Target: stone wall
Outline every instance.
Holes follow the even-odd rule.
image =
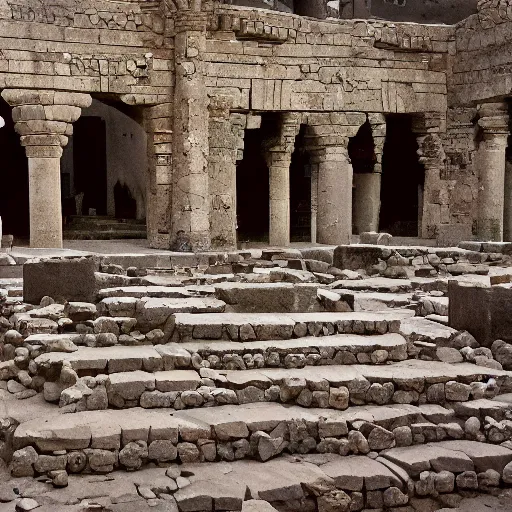
[[[212,244],[231,248],[235,242],[234,171],[242,155],[244,129],[267,112],[279,113],[284,132],[268,142],[274,162],[287,162],[293,150],[293,137],[286,143],[286,130],[291,134],[302,125],[309,125],[308,143],[324,168],[343,169],[347,184],[352,172],[345,145],[369,116],[401,113],[413,115],[420,156],[426,175],[421,235],[442,241],[455,240],[493,229],[492,211],[483,228],[475,223],[479,213],[477,155],[481,153],[476,126],[489,128],[488,121],[475,122],[476,117],[493,120],[496,116],[475,108],[476,103],[509,94],[511,79],[508,61],[512,3],[508,0],[479,2],[479,12],[455,26],[422,25],[371,20],[318,20],[284,12],[221,4],[213,1],[113,2],[105,0],[62,1],[48,5],[36,0],[0,0],[0,89],[75,91],[135,106],[148,137],[147,205],[149,240],[154,247],[167,247],[180,229],[189,234],[194,248],[208,248]],[[335,115],[311,123],[312,114]],[[301,113],[290,125],[289,113]],[[348,114],[340,124],[337,114],[341,112]],[[64,127],[45,125],[45,129],[58,130]]]

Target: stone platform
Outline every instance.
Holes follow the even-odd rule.
[[[512,346],[503,341],[483,346],[484,341],[448,325],[449,287],[502,282],[511,273],[506,253],[491,262],[476,249],[393,248],[394,254],[382,254],[371,266],[342,265],[335,259],[348,248],[305,247],[194,254],[151,252],[147,254],[39,254],[40,260],[16,255],[24,264],[25,279],[5,278],[0,281],[2,360],[0,364],[0,455],[5,463],[4,481],[0,486],[0,499],[8,512],[38,504],[40,510],[170,511],[197,512],[220,510],[314,512],[376,510],[408,512],[464,506],[463,498],[475,495],[498,504],[512,481]],[[389,258],[400,271],[387,272]],[[425,273],[426,258],[436,272]],[[480,263],[471,263],[479,253]]]

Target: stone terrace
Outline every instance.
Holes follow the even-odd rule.
[[[64,510],[114,510],[211,511],[215,510],[278,511],[389,510],[406,512],[456,507],[464,496],[498,493],[512,481],[512,346],[500,341],[484,348],[470,333],[449,327],[449,281],[478,286],[511,281],[508,246],[464,245],[460,248],[353,246],[306,249],[273,249],[201,254],[98,255],[28,260],[23,267],[24,279],[4,278],[2,284],[1,452],[12,478],[0,485],[5,510],[29,510],[33,500],[43,508],[57,505]]]

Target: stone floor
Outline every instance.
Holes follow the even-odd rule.
[[[494,275],[505,281],[512,272],[512,263],[506,254],[479,250],[408,247],[380,248],[377,261],[367,259],[372,250],[303,246],[193,255],[146,251],[142,245],[122,242],[71,242],[76,257],[102,251],[95,274],[95,301],[67,300],[65,296],[45,297],[38,305],[24,302],[24,292],[39,285],[11,277],[0,278],[0,336],[3,361],[0,366],[0,457],[4,461],[0,486],[0,511],[213,511],[224,510],[302,512],[360,511],[511,510],[512,450],[512,345],[481,346],[471,335],[448,327],[449,279],[489,284]],[[32,250],[18,249],[12,253],[21,264],[35,255]],[[47,268],[43,259],[25,264]],[[41,251],[40,258],[65,254]]]

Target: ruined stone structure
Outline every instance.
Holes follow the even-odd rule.
[[[436,239],[441,244],[472,238],[499,240],[512,238],[512,191],[506,152],[509,120],[507,99],[511,88],[510,40],[512,32],[512,2],[505,0],[479,1],[477,13],[453,26],[332,18],[343,15],[337,2],[281,2],[268,4],[280,11],[258,9],[208,0],[138,1],[115,2],[104,0],[42,2],[37,0],[0,0],[0,87],[3,100],[12,107],[12,123],[27,154],[29,175],[26,207],[19,206],[18,211],[30,209],[30,236],[33,247],[60,247],[62,243],[59,160],[77,120],[94,98],[118,109],[144,126],[148,150],[145,201],[149,243],[156,248],[167,248],[180,230],[185,232],[195,250],[234,248],[245,236],[243,225],[253,204],[239,198],[257,196],[269,225],[252,227],[275,245],[287,245],[295,229],[303,239],[332,244],[349,243],[352,234],[371,229],[389,229],[393,234]]]

